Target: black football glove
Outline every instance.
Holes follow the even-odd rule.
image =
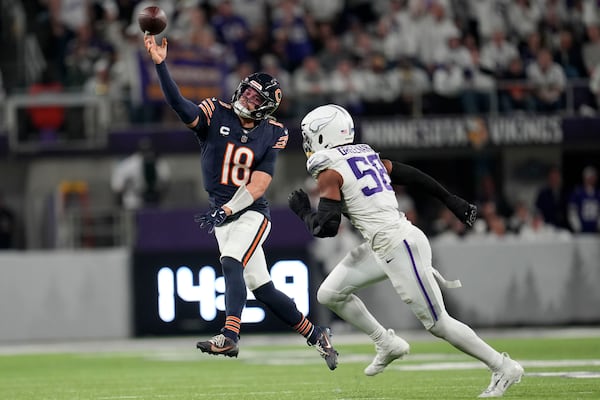
[[[197,214],[194,218],[195,222],[199,223],[201,228],[208,228],[208,233],[212,233],[216,227],[222,225],[225,221],[227,217],[225,210],[219,207],[213,207],[207,212],[203,214]]]
[[[311,211],[311,204],[308,195],[301,189],[293,191],[288,198],[288,203],[291,210],[301,218],[305,215]]]
[[[446,202],[446,206],[454,213],[457,218],[467,226],[472,227],[474,223],[477,218],[477,207],[474,205],[455,195],[451,195],[449,199]]]

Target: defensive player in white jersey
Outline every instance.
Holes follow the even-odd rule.
[[[484,363],[492,372],[491,383],[478,397],[500,397],[511,385],[520,381],[525,370],[505,353],[500,353],[488,345],[468,326],[450,316],[446,311],[439,283],[451,286],[432,266],[432,255],[429,240],[419,228],[411,224],[399,210],[392,184],[417,186],[439,198],[466,224],[472,224],[476,217],[476,208],[459,197],[451,194],[431,177],[416,169],[395,161],[384,160],[367,144],[354,144],[354,121],[345,109],[337,105],[318,106],[302,119],[303,146],[308,158],[307,171],[317,180],[320,198],[317,210],[312,210],[307,195],[301,190],[294,191],[289,198],[289,206],[305,223],[315,237],[336,236],[343,213],[365,238],[365,243],[348,253],[322,283],[317,293],[318,301],[327,306],[339,316],[368,335],[374,341],[377,354],[372,362],[363,372],[369,376],[376,375],[394,360],[401,358],[409,352],[409,344],[392,330],[384,328],[374,317],[355,293],[359,289],[388,278],[402,300],[406,303],[428,331]]]

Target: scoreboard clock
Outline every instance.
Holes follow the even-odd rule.
[[[133,258],[133,265],[134,329],[136,336],[150,335],[214,334],[222,328],[225,316],[225,285],[217,252],[163,253],[134,253]],[[302,249],[292,251],[269,251],[267,255],[268,268],[275,286],[292,299],[303,314],[309,316],[316,303],[311,287],[308,256]],[[247,302],[242,314],[243,332],[270,332],[290,329],[254,298],[252,292],[247,291]]]

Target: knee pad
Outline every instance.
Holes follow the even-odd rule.
[[[445,338],[449,331],[450,327],[455,320],[451,317],[444,311],[439,317],[432,327],[429,328],[428,331],[435,336],[441,338]]]
[[[317,293],[317,299],[320,304],[328,306],[334,304],[342,302],[346,299],[348,295],[344,293],[339,292],[322,285],[319,289]]]

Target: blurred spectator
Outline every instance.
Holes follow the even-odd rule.
[[[86,80],[83,86],[83,92],[90,95],[97,96],[106,100],[105,104],[106,108],[102,107],[99,111],[98,119],[102,123],[106,123],[129,122],[130,115],[128,113],[124,101],[126,95],[126,91],[122,84],[122,80],[116,79],[110,65],[110,61],[103,58],[95,62],[94,67],[94,75]]]
[[[582,176],[583,180],[582,185],[575,188],[569,197],[568,206],[568,218],[572,231],[579,233],[596,233],[600,232],[600,190],[597,186],[597,169],[592,166],[588,166],[583,169]]]
[[[293,89],[297,96],[295,100],[295,107],[297,115],[303,115],[317,106],[325,104],[328,100],[329,86],[329,80],[327,75],[320,65],[317,58],[313,56],[307,56],[303,61],[301,66],[293,72],[292,77],[293,85]]]
[[[391,60],[395,60],[403,58],[407,58],[416,62],[418,47],[418,34],[420,27],[420,22],[425,14],[421,12],[415,7],[410,7],[410,2],[406,0],[392,0],[390,4],[389,18],[391,18],[391,34],[394,38],[390,40],[389,44],[384,44],[384,53],[387,58]],[[397,47],[391,47],[394,43]]]
[[[205,10],[193,2],[181,8],[170,24],[169,31],[169,42],[172,42],[180,46],[190,45],[191,39],[196,36],[196,32],[201,32],[208,27],[212,28],[208,23]]]
[[[521,232],[524,227],[530,225],[532,218],[530,210],[526,202],[522,201],[518,201],[515,206],[513,213],[508,220],[507,226],[509,231],[517,234]]]
[[[365,108],[365,112],[370,115],[393,115],[396,111],[396,101],[400,93],[399,82],[399,78],[397,72],[393,70],[389,71],[385,58],[380,54],[375,54],[371,56],[368,67],[365,71],[364,76],[365,89],[363,93],[363,101]]]
[[[356,69],[351,61],[347,58],[340,59],[335,69],[330,76],[330,92],[333,103],[341,105],[347,109],[353,115],[359,115],[364,113],[364,106],[362,101],[362,97],[365,90],[365,82],[362,70]]]
[[[491,40],[484,43],[481,49],[481,64],[484,68],[493,72],[497,76],[504,74],[508,66],[509,61],[518,56],[519,54],[517,47],[506,39],[505,32],[501,30],[497,30],[493,32]]]
[[[491,215],[487,220],[488,230],[487,234],[496,237],[503,237],[510,233],[507,228],[505,219],[497,215]]]
[[[113,57],[114,50],[110,44],[103,39],[96,36],[91,25],[81,25],[75,33],[76,35],[69,43],[66,50],[66,56],[65,60],[66,70],[66,75],[63,81],[67,87],[74,87],[78,88],[83,86],[87,80],[91,78],[94,74],[94,66],[97,61],[101,59],[106,59],[111,60]]]
[[[428,8],[428,13],[421,22],[421,28],[417,38],[418,48],[418,58],[429,72],[433,71],[437,62],[436,55],[443,51],[447,44],[449,38],[459,36],[457,28],[455,24],[448,16],[447,11],[444,5],[438,2],[432,2]],[[430,28],[435,26],[435,30]]]
[[[237,15],[243,16],[252,31],[255,33],[267,24],[268,9],[269,5],[275,3],[271,0],[231,0],[232,5],[235,13]],[[221,0],[211,0],[212,3],[217,3]]]
[[[433,74],[432,81],[431,112],[435,114],[459,114],[463,112],[461,98],[465,83],[464,70],[461,66],[453,63],[438,65]]]
[[[582,46],[582,55],[585,67],[587,71],[587,75],[590,76],[594,68],[598,65],[600,65],[600,25],[591,25],[587,27],[587,40]]]
[[[470,51],[470,65],[463,69],[464,85],[463,83],[462,105],[463,111],[468,114],[481,114],[489,112],[492,108],[492,100],[496,87],[496,83],[494,77],[481,67],[479,53],[477,49]]]
[[[536,195],[535,204],[536,209],[540,214],[545,222],[550,225],[560,228],[567,229],[568,225],[566,215],[567,199],[567,195],[562,183],[561,171],[558,166],[552,166],[548,171],[545,185],[540,188]]]
[[[468,68],[472,66],[472,61],[470,51],[464,46],[461,38],[461,34],[457,27],[450,31],[445,43],[437,49],[434,54],[434,60],[435,64],[455,64],[463,68]]]
[[[571,16],[568,9],[575,9],[574,1],[570,1],[571,4],[567,5],[565,1],[561,0],[544,0],[544,3],[539,3],[541,15],[542,20],[555,20],[559,22],[560,26],[566,27],[567,26],[572,27],[575,25],[571,22],[577,22],[575,21],[571,21]],[[579,34],[576,34],[575,37],[576,41],[580,40],[583,37]]]
[[[339,61],[345,59],[350,58],[350,53],[342,46],[342,42],[338,36],[332,35],[334,36],[327,37],[324,42],[324,47],[317,53],[317,57],[323,69],[327,71],[333,71],[337,66]]]
[[[300,0],[300,2],[306,10],[317,23],[328,23],[336,21],[339,15],[341,15],[343,10],[345,1],[343,0],[329,0],[325,1],[321,0]]]
[[[567,239],[571,238],[571,233],[567,230],[545,223],[543,216],[537,211],[532,213],[530,221],[528,224],[523,226],[519,232],[519,238],[528,240],[549,239],[554,239],[558,238]]]
[[[566,77],[563,68],[552,60],[551,52],[547,49],[543,47],[538,53],[536,62],[527,67],[526,72],[528,78],[528,82],[532,87],[537,111],[544,112],[554,112],[564,108],[564,97],[566,86]]]
[[[415,65],[407,58],[403,56],[398,62],[396,70],[399,77],[399,85],[400,91],[398,99],[398,113],[408,115],[419,115],[423,109],[428,108],[423,103],[427,94],[431,89],[431,83],[427,74],[423,69]]]
[[[503,31],[507,29],[503,13],[503,8],[498,0],[469,0],[469,8],[471,11],[473,20],[476,27],[475,32],[477,33],[480,43],[486,43],[494,34],[494,32]]]
[[[519,41],[524,41],[528,35],[536,30],[541,19],[542,13],[537,1],[533,0],[515,0],[507,4],[507,20],[510,30],[517,35],[516,36]]]
[[[497,214],[504,218],[508,218],[512,215],[513,211],[512,207],[503,194],[497,187],[496,181],[490,173],[484,175],[480,178],[476,203],[483,206],[486,205],[489,209],[488,211],[490,214],[493,208],[493,214]]]
[[[314,28],[310,21],[300,7],[293,0],[282,0],[277,7],[273,9],[271,35],[274,39],[273,48],[276,54],[282,61],[285,68],[291,71],[295,70],[302,62],[306,57],[313,54],[313,48],[311,39]]]
[[[145,138],[138,143],[138,149],[135,153],[120,161],[113,171],[111,178],[111,187],[117,198],[118,203],[126,210],[134,210],[146,207],[156,207],[160,205],[163,195],[167,189],[170,178],[170,168],[167,162],[156,154],[151,139]]]
[[[351,55],[352,55],[357,63],[363,65],[367,65],[372,56],[376,54],[381,54],[379,43],[370,32],[365,31],[361,31],[355,37],[356,41],[351,45],[350,50]]]
[[[535,104],[526,81],[527,77],[523,63],[520,57],[514,57],[509,63],[507,70],[501,77],[501,85],[499,92],[499,104],[501,112],[510,113],[518,110],[531,112],[535,110]]]
[[[553,53],[553,58],[555,62],[561,65],[565,72],[566,78],[584,78],[588,76],[581,53],[581,46],[577,43],[575,43],[572,32],[567,29],[562,29],[560,33],[558,46]]]
[[[16,237],[17,229],[17,224],[16,217],[14,212],[5,202],[4,195],[0,191],[0,250],[5,249],[10,249],[15,248]]]
[[[596,0],[581,0],[582,4],[582,19],[583,23],[587,26],[592,25],[596,25],[600,24],[600,6]]]
[[[525,68],[532,63],[536,62],[537,55],[539,51],[542,47],[542,38],[539,32],[536,31],[529,34],[525,42],[520,44],[518,48],[521,60]]]
[[[250,28],[244,17],[235,13],[233,6],[232,1],[228,0],[223,0],[218,3],[216,7],[216,11],[211,18],[210,22],[215,31],[216,37],[220,43],[225,44],[235,56],[237,62],[248,62],[250,58],[249,52],[247,47],[247,43],[250,37]]]
[[[586,25],[583,21],[584,21],[582,0],[573,0],[568,6],[566,13],[566,17],[564,25],[572,28],[574,33],[577,40],[581,42],[585,39],[586,33]],[[558,4],[563,3],[561,0],[553,0],[553,2]]]

